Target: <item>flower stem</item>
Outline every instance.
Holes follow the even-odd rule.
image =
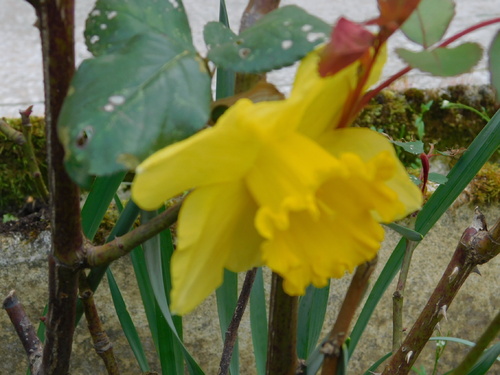
[[[402,375],[408,373],[432,334],[437,324],[442,318],[447,316],[447,311],[458,291],[472,271],[480,264],[484,264],[500,253],[500,220],[490,233],[487,229],[484,216],[476,209],[472,224],[465,230],[449,264],[431,296],[403,343],[391,358],[389,363],[384,370],[383,375]]]
[[[394,354],[402,344],[403,324],[403,313],[404,293],[413,251],[419,242],[407,240],[406,249],[396,289],[393,295],[393,341],[392,350]]]
[[[287,295],[283,289],[283,278],[277,274],[273,273],[272,278],[269,320],[268,345],[268,354],[266,370],[266,375],[294,375],[298,364],[296,348],[297,328],[298,297]]]
[[[322,370],[321,375],[337,375],[338,362],[341,357],[341,350],[349,331],[352,320],[357,309],[365,293],[370,277],[374,270],[377,262],[377,256],[371,261],[367,262],[357,267],[355,274],[354,274],[347,292],[334,325],[327,339],[323,344],[321,350],[324,355]]]
[[[251,290],[256,276],[257,268],[254,268],[247,272],[237,304],[234,314],[225,335],[224,346],[218,373],[220,375],[225,375],[228,373],[232,355],[234,346],[238,333],[238,329],[249,299]]]

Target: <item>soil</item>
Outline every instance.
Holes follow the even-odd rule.
[[[21,216],[16,220],[11,221],[4,223],[0,223],[0,235],[16,233],[20,233],[27,238],[36,238],[40,232],[48,229],[50,224],[48,208],[44,205],[40,205],[36,210],[30,212],[24,209],[20,212],[25,214]]]

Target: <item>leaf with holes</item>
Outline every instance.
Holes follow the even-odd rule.
[[[395,50],[401,58],[412,67],[432,74],[436,76],[454,76],[468,72],[478,63],[482,55],[482,49],[477,43],[465,43],[453,48],[438,48],[428,51],[415,52],[400,48]]]
[[[317,45],[326,41],[331,31],[331,26],[296,6],[285,6],[269,13],[249,28],[245,30],[238,36],[218,22],[211,22],[206,25],[204,31],[204,38],[209,50],[208,56],[217,66],[239,72],[253,73],[258,72],[264,72],[290,65],[303,57]]]
[[[149,0],[145,1],[137,0],[126,1],[120,0],[98,0],[94,8],[89,15],[86,21],[85,38],[87,48],[96,56],[122,48],[126,44],[135,36],[141,34],[161,34],[170,39],[177,42],[194,51],[188,20],[181,0],[155,1]]]
[[[441,40],[447,29],[454,15],[455,5],[452,0],[422,0],[417,8],[403,25],[401,29],[409,39],[427,48]]]
[[[181,26],[177,12],[183,10],[181,0],[162,2],[166,25],[170,16],[174,17],[172,22],[177,26],[166,26],[162,29],[156,29],[147,24],[143,26],[142,32],[129,37],[129,20],[125,18],[113,27],[115,31],[108,37],[121,41],[121,48],[101,49],[97,57],[83,62],[74,77],[59,118],[59,136],[66,152],[65,164],[69,174],[80,185],[87,186],[92,175],[106,175],[134,168],[138,163],[157,150],[189,136],[201,128],[208,118],[211,96],[209,75],[203,60],[199,57],[190,41],[191,36],[187,22]],[[115,11],[116,0],[98,1],[102,8],[106,3],[109,10],[101,10],[101,15]],[[142,5],[145,9],[154,8],[154,1],[130,0],[126,4]],[[133,21],[139,23],[150,22],[147,17]],[[121,7],[112,19],[120,20]]]

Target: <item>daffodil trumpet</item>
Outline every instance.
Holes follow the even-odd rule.
[[[365,128],[337,128],[345,105],[358,83],[360,62],[356,61],[332,76],[320,77],[318,73],[319,51],[314,51],[304,58],[298,70],[290,97],[281,101],[252,103],[249,99],[240,99],[221,116],[214,127],[205,129],[189,138],[158,151],[137,167],[132,190],[132,199],[144,210],[156,210],[168,199],[193,188],[185,199],[179,215],[177,248],[171,260],[172,287],[171,310],[178,314],[188,313],[221,284],[224,268],[238,273],[264,264],[283,277],[283,288],[288,295],[302,295],[309,284],[319,287],[325,286],[330,278],[339,278],[376,255],[384,235],[381,225],[402,218],[420,207],[422,200],[420,191],[409,179],[391,144],[383,135]],[[378,53],[364,88],[365,92],[378,78],[386,58],[384,51]]]

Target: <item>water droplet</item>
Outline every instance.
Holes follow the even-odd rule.
[[[101,30],[103,30],[107,29],[107,25],[105,24],[101,24],[100,27]]]
[[[101,13],[99,9],[95,9],[89,14],[92,16],[99,16]]]
[[[311,43],[316,42],[316,41],[321,39],[325,40],[326,38],[324,33],[318,32],[312,32],[308,34],[307,33],[306,39]]]
[[[290,26],[291,25],[291,21],[288,20],[286,21],[282,24],[286,27]]]
[[[251,51],[249,48],[241,48],[238,52],[240,57],[244,59],[247,58]]]
[[[169,1],[174,8],[178,8],[179,6],[179,4],[177,0],[169,0]]]
[[[97,43],[100,39],[98,35],[93,35],[90,39],[90,43],[93,44]]]
[[[107,17],[108,19],[112,19],[116,17],[118,13],[116,12],[118,11],[110,11],[108,12],[107,13]]]
[[[286,50],[292,47],[293,43],[293,41],[291,40],[284,40],[283,42],[282,40],[281,46],[283,50]]]
[[[117,105],[115,106],[122,105],[125,101],[125,97],[121,95],[113,95],[108,98],[109,103],[112,105]]]
[[[307,24],[306,24],[302,26],[301,29],[304,32],[308,32],[312,30],[314,28],[311,25]]]

